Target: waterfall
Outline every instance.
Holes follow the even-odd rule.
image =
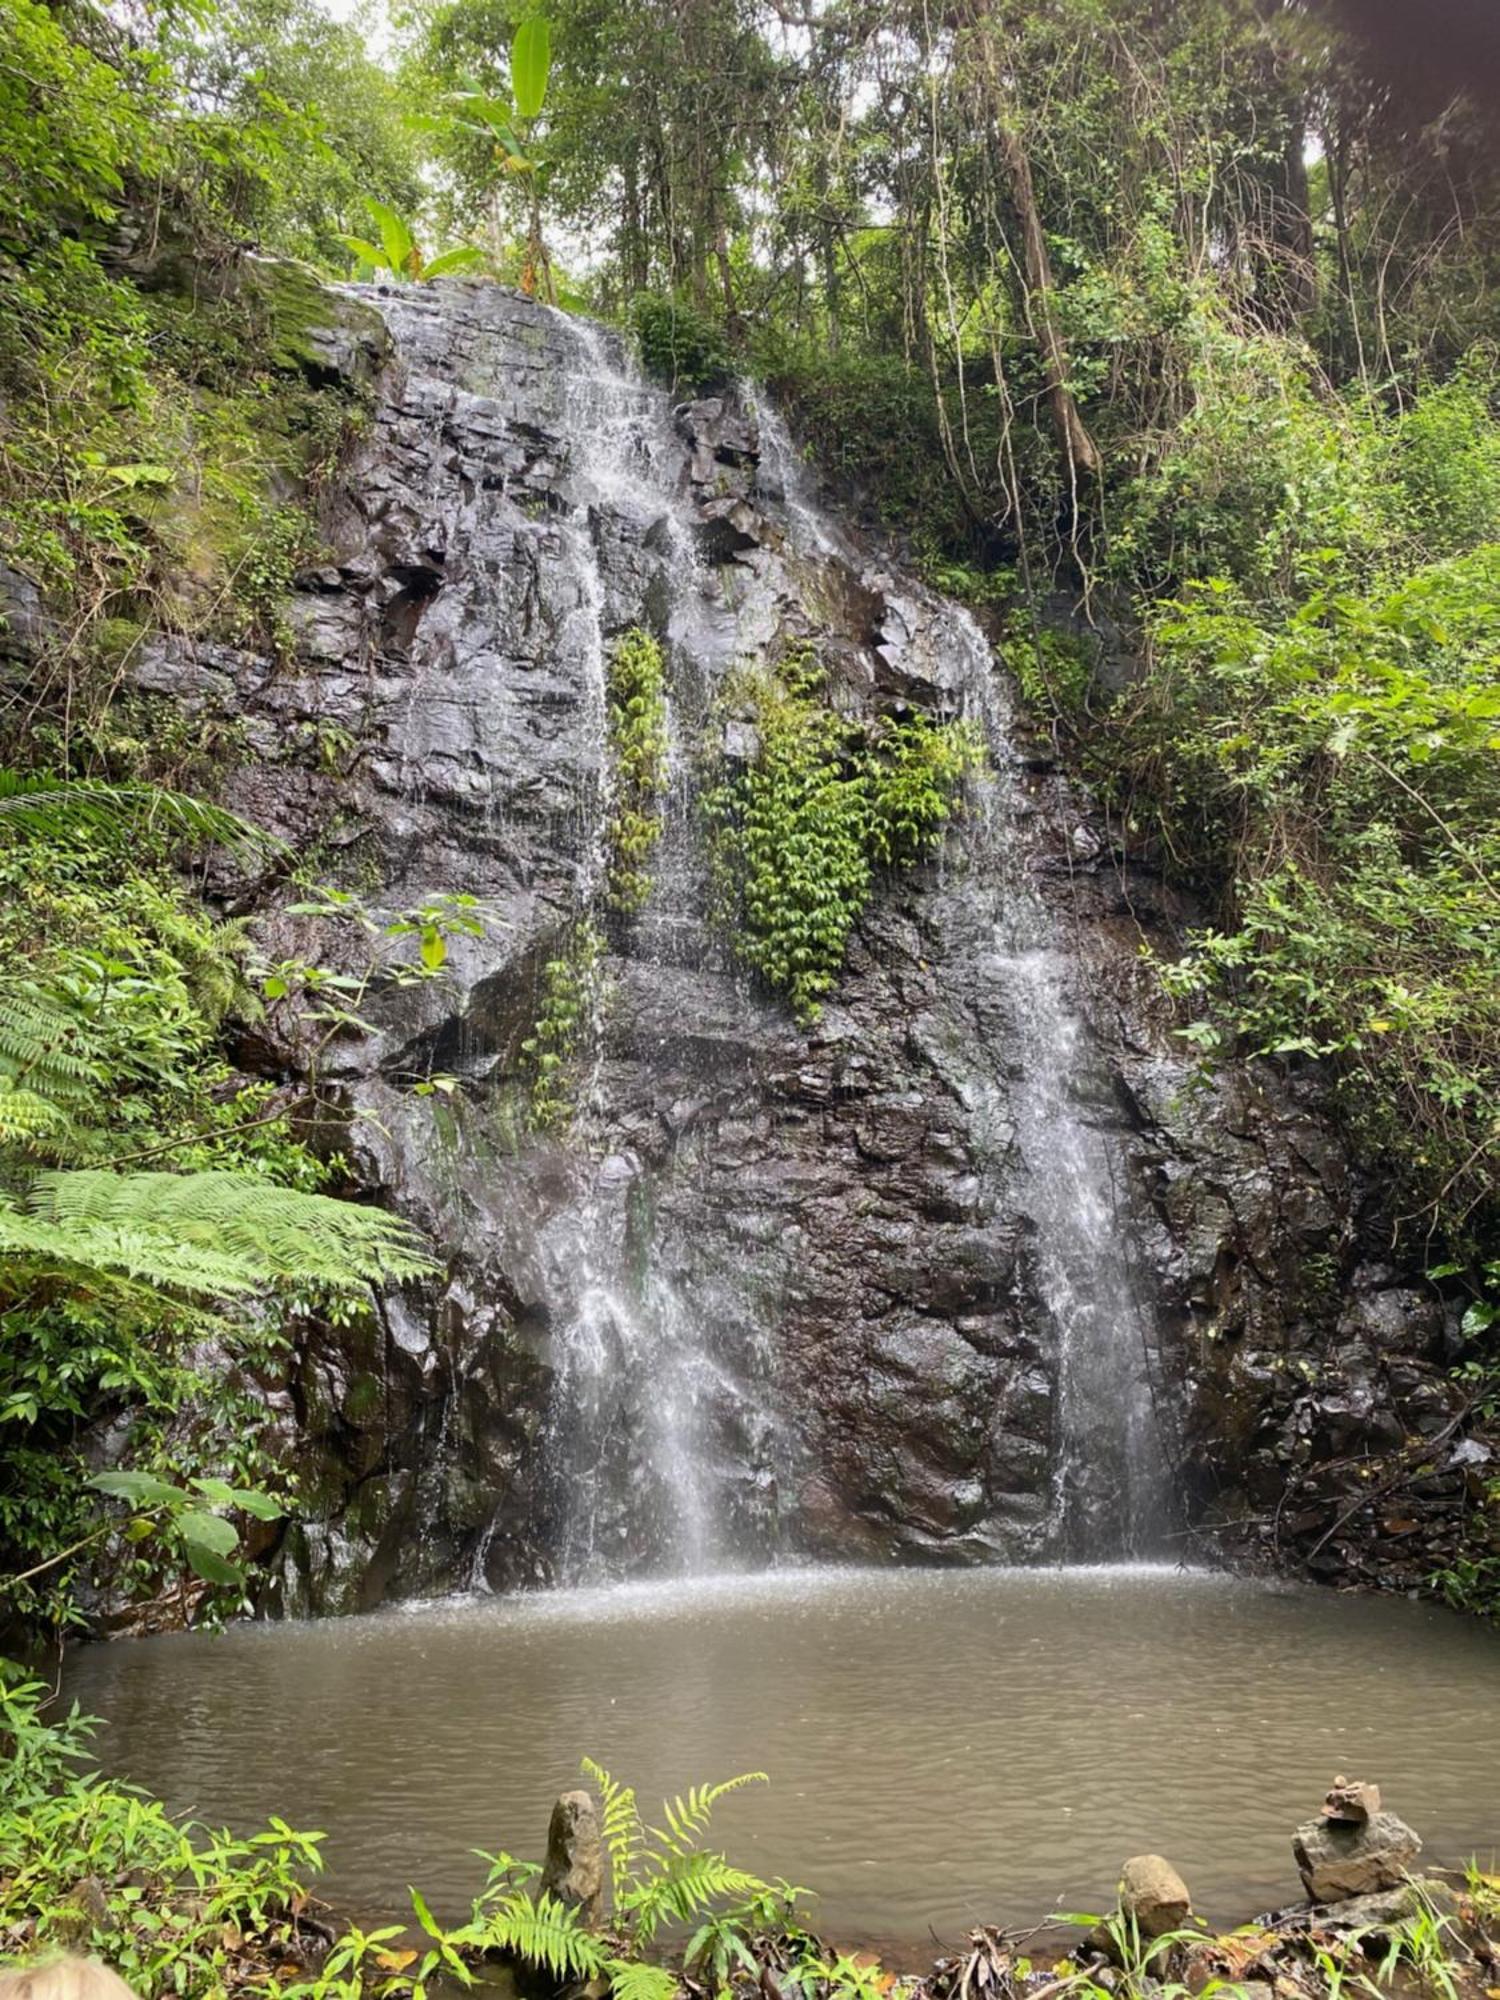
[[[428,370],[406,394],[414,450],[440,483],[459,438],[444,584],[420,625],[398,713],[405,798],[485,797],[468,759],[478,740],[488,789],[482,824],[512,938],[483,974],[503,1013],[585,910],[610,933],[601,1000],[569,1133],[496,1140],[470,1172],[460,1230],[477,1220],[485,1277],[536,1368],[536,1404],[513,1422],[501,1373],[488,1378],[471,1423],[435,1427],[456,1479],[476,1426],[497,1431],[493,1474],[454,1488],[467,1516],[452,1532],[476,1588],[545,1574],[562,1583],[766,1565],[783,1551],[979,1560],[1108,1559],[1146,1552],[1162,1529],[1166,1487],[1150,1391],[1157,1329],[1131,1269],[1131,1205],[1110,1070],[1089,1027],[1074,939],[1037,873],[1057,821],[1038,814],[992,647],[970,614],[896,570],[885,553],[825,512],[784,422],[752,389],[686,413],[637,372],[615,334],[489,288],[458,292],[456,335],[422,296],[385,304],[406,358]],[[878,891],[841,988],[811,1038],[740,972],[710,921],[709,859],[698,804],[699,756],[723,678],[791,636],[812,635],[851,714],[901,700],[974,720],[992,763],[934,868]],[[664,643],[671,777],[647,904],[626,923],[603,910],[611,801],[606,690],[611,645],[636,625]],[[529,1028],[490,1040],[460,1009],[452,1048],[472,1052],[479,1127],[491,1062]],[[482,1376],[494,1353],[482,1333],[464,1366]]]
[[[1154,1343],[1150,1311],[1134,1281],[1127,1252],[1129,1222],[1120,1153],[1096,1115],[1109,1081],[1068,988],[1076,968],[1057,919],[1039,894],[1030,868],[1012,716],[990,644],[969,612],[947,601],[940,613],[965,709],[983,730],[995,767],[981,806],[981,866],[994,888],[995,918],[989,971],[1005,994],[1012,1041],[1010,1110],[1016,1125],[1024,1178],[1022,1199],[1035,1231],[1036,1284],[1056,1335],[1058,1404],[1048,1549],[1077,1560],[1140,1555],[1158,1548],[1168,1520],[1167,1476],[1151,1385]],[[780,414],[762,399],[759,408],[765,490],[782,501],[792,541],[810,560],[848,562],[858,552],[818,505],[805,467]]]

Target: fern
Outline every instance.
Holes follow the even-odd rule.
[[[722,1854],[707,1849],[664,1858],[650,1876],[634,1885],[619,1905],[621,1913],[630,1915],[633,1940],[639,1948],[649,1944],[663,1921],[687,1923],[721,1899],[745,1900],[764,1891],[768,1886],[757,1877],[732,1866]]]
[[[611,1958],[606,1965],[614,2000],[672,2000],[679,1990],[679,1982],[676,1976],[666,1968],[624,1958]]]
[[[666,1830],[648,1825],[640,1816],[634,1789],[621,1785],[594,1760],[584,1759],[581,1771],[599,1790],[602,1803],[602,1835],[610,1860],[612,1896],[616,1912],[629,1920],[632,1941],[638,1949],[648,1944],[663,1921],[687,1922],[725,1896],[742,1900],[767,1890],[759,1878],[732,1867],[721,1853],[698,1847],[718,1800],[752,1783],[768,1782],[764,1772],[744,1773],[715,1785],[697,1786],[663,1804]]]
[[[742,1773],[715,1785],[690,1788],[689,1794],[664,1802],[663,1811],[671,1834],[651,1829],[657,1838],[673,1853],[682,1853],[692,1849],[707,1829],[715,1804],[722,1798],[751,1784],[768,1782],[767,1774],[759,1772]]]
[[[509,1891],[484,1908],[480,1918],[483,1947],[514,1955],[545,1969],[557,1980],[590,1980],[604,1972],[609,1956],[603,1941],[584,1925],[577,1910],[543,1890],[533,1900],[522,1888]]]
[[[645,1829],[638,1810],[634,1788],[619,1784],[604,1768],[589,1758],[583,1758],[580,1771],[599,1789],[602,1807],[601,1830],[610,1865],[612,1899],[618,1902],[632,1876],[645,1839]]]
[[[253,1293],[265,1285],[238,1260],[217,1254],[211,1247],[176,1243],[166,1233],[107,1225],[59,1224],[35,1217],[0,1200],[0,1254],[6,1265],[4,1291],[10,1295],[30,1284],[54,1280],[95,1287],[126,1284],[134,1289],[204,1298],[226,1298]]]
[[[150,786],[118,786],[91,780],[68,781],[0,769],[0,831],[53,841],[86,832],[121,842],[138,830],[159,826],[190,839],[237,848],[282,849],[285,843],[225,809],[190,796]]]
[[[346,1289],[367,1282],[417,1275],[433,1268],[413,1227],[402,1218],[325,1196],[282,1188],[258,1176],[227,1173],[114,1173],[101,1169],[38,1172],[29,1183],[14,1210],[0,1214],[0,1243],[8,1232],[15,1248],[53,1254],[67,1262],[148,1275],[140,1260],[143,1245],[170,1261],[172,1287],[208,1294],[252,1290],[271,1282],[310,1282]]]

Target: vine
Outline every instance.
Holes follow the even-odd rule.
[[[667,776],[667,717],[663,651],[657,638],[637,627],[626,632],[616,643],[609,662],[606,681],[607,737],[613,784],[613,803],[607,831],[609,861],[606,897],[611,908],[630,916],[642,909],[651,891],[650,861],[662,833],[661,797]]]
[[[578,921],[563,952],[542,965],[540,1003],[533,1032],[520,1045],[530,1067],[529,1123],[534,1130],[564,1128],[574,1115],[577,1059],[596,1011],[600,987],[604,940],[589,918]]]
[[[807,649],[790,651],[774,670],[756,670],[737,677],[728,699],[753,725],[753,748],[745,760],[725,763],[705,797],[717,915],[730,931],[736,956],[788,999],[800,1023],[813,1024],[842,967],[851,930],[871,898],[877,867],[909,867],[936,848],[957,805],[964,779],[983,760],[983,742],[967,722],[938,723],[920,714],[863,724],[839,715],[827,702],[822,666]]]

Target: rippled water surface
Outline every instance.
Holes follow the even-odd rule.
[[[733,1859],[819,1890],[822,1927],[842,1941],[895,1941],[914,1949],[975,1922],[1029,1921],[1051,1908],[1101,1908],[1127,1854],[1158,1849],[1179,1862],[1204,1913],[1228,1922],[1297,1893],[1288,1836],[1337,1772],[1373,1776],[1441,1861],[1500,1847],[1500,1641],[1436,1608],[1146,1569],[943,1573],[811,1571],[432,1605],[344,1621],[240,1628],[220,1638],[174,1637],[85,1651],[72,1669],[71,1692],[109,1722],[99,1742],[106,1764],[164,1792],[174,1806],[240,1827],[273,1811],[329,1833],[326,1896],[360,1911],[402,1903],[412,1881],[455,1916],[475,1886],[474,1846],[541,1854],[550,1804],[588,1752],[639,1787],[645,1799],[748,1768],[766,1769],[773,1783],[725,1801],[715,1826]]]

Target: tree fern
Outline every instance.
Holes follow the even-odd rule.
[[[119,841],[144,828],[159,826],[190,839],[237,848],[280,849],[284,843],[225,809],[196,798],[157,787],[112,785],[93,780],[63,780],[0,769],[0,833],[17,833],[50,841],[85,832]]]
[[[125,1285],[138,1297],[143,1291],[208,1299],[240,1297],[264,1288],[265,1280],[236,1258],[219,1254],[210,1246],[178,1243],[167,1232],[97,1223],[60,1223],[37,1217],[0,1198],[0,1255],[6,1264],[3,1292],[11,1295],[39,1285],[105,1287]]]
[[[100,1169],[45,1171],[33,1176],[10,1213],[0,1215],[0,1231],[10,1231],[17,1248],[45,1249],[72,1262],[140,1272],[137,1256],[142,1245],[154,1245],[173,1262],[169,1285],[202,1293],[251,1290],[268,1282],[309,1282],[342,1288],[421,1273],[431,1268],[415,1229],[401,1217],[320,1195],[283,1188],[257,1176],[226,1173],[115,1173]],[[201,1259],[201,1283],[191,1276],[197,1259]]]

